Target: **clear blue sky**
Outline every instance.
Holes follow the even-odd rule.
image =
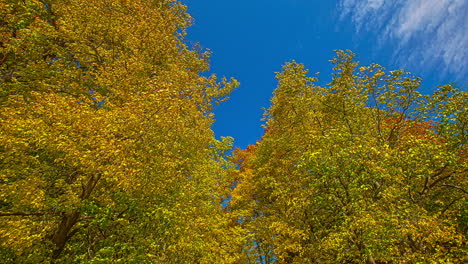
[[[215,109],[216,122],[213,128],[217,136],[234,136],[236,146],[244,148],[249,144],[254,144],[263,134],[262,124],[263,108],[268,108],[273,91],[276,87],[275,73],[281,69],[282,64],[293,59],[306,65],[312,73],[319,72],[320,83],[324,84],[330,81],[331,66],[329,60],[333,58],[335,49],[349,49],[357,54],[357,60],[363,64],[378,63],[390,70],[397,69],[404,69],[423,79],[422,93],[430,93],[437,85],[456,82],[461,89],[466,90],[468,81],[468,1],[464,0],[183,0],[194,20],[194,25],[188,29],[188,40],[212,51],[211,64],[211,71],[219,76],[234,77],[242,84],[227,101]]]

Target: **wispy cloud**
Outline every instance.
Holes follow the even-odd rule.
[[[439,70],[444,74],[450,73],[465,81],[468,74],[468,1],[464,0],[340,0],[338,7],[341,21],[349,19],[354,23],[357,33],[367,31],[376,33],[381,47],[388,41],[395,41],[400,44],[393,54],[399,63],[417,65]]]

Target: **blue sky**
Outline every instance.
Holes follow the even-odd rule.
[[[211,71],[219,76],[235,77],[241,84],[228,101],[215,108],[216,122],[213,128],[217,136],[234,136],[236,146],[244,148],[259,139],[263,133],[261,126],[264,108],[268,108],[273,91],[276,87],[275,72],[279,71],[284,63],[293,59],[304,64],[310,69],[311,73],[320,72],[319,83],[324,84],[330,81],[331,66],[329,60],[333,58],[335,49],[349,49],[357,54],[357,60],[364,65],[375,62],[389,69],[404,69],[423,79],[422,93],[430,93],[437,85],[456,82],[461,89],[466,90],[468,81],[468,1],[464,0],[191,0],[184,0],[189,12],[194,19],[194,25],[188,29],[187,40],[194,43],[200,42],[201,46],[212,51],[211,62]]]

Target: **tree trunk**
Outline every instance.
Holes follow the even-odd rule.
[[[62,216],[62,220],[58,226],[54,234],[52,235],[51,240],[55,247],[52,258],[57,260],[64,249],[67,242],[72,237],[75,232],[70,232],[75,225],[79,220],[80,213],[81,213],[79,209],[75,209],[70,213],[66,213]],[[82,192],[80,196],[81,200],[87,200],[96,186],[101,177],[100,175],[93,175],[87,180],[86,184],[82,184]]]
[[[58,227],[56,232],[52,235],[51,241],[55,244],[55,249],[53,253],[53,259],[57,259],[60,255],[64,249],[66,244],[70,237],[70,232],[73,227],[78,221],[80,213],[78,210],[76,210],[72,212],[63,216],[61,222]]]

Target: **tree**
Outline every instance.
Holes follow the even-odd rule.
[[[227,195],[230,165],[224,153],[232,143],[230,139],[216,141],[210,127],[213,122],[212,105],[225,99],[237,84],[235,80],[217,80],[216,76],[204,77],[198,73],[208,69],[208,53],[190,49],[184,42],[185,28],[191,23],[185,7],[176,0],[154,0],[131,1],[30,0],[24,1],[2,0],[1,5],[0,74],[0,118],[2,123],[0,132],[0,260],[7,263],[149,263],[160,262],[183,263],[229,263],[235,260],[232,250],[237,242],[227,237],[229,217],[222,209],[218,200]]]
[[[350,51],[337,51],[337,57],[332,60],[334,73],[332,82],[324,87],[315,86],[313,78],[308,77],[304,65],[293,62],[284,65],[281,73],[277,74],[278,86],[266,115],[266,131],[261,141],[244,151],[237,151],[238,162],[241,167],[238,177],[239,182],[233,194],[231,209],[238,214],[241,224],[253,235],[246,254],[251,258],[270,263],[412,263],[430,260],[447,263],[462,262],[466,248],[466,211],[463,207],[467,195],[466,123],[467,94],[448,85],[439,87],[432,96],[424,96],[416,92],[421,80],[403,71],[387,71],[379,65],[359,66]]]

